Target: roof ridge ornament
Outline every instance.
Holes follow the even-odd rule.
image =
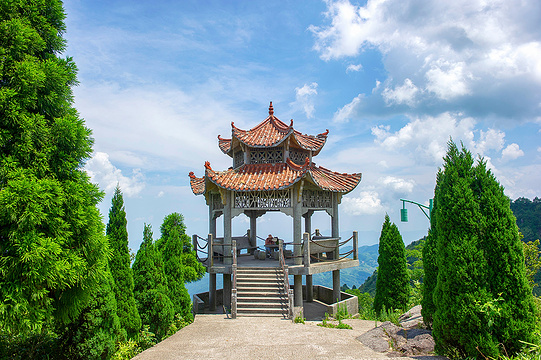
[[[205,161],[205,164],[204,165],[206,169],[212,171],[212,169],[209,161]]]
[[[270,101],[269,110],[269,116],[273,116],[274,112],[272,101]]]
[[[317,137],[325,137],[329,134],[329,130],[327,128],[326,131],[323,133],[318,134]]]

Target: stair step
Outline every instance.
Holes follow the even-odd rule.
[[[247,309],[237,309],[237,314],[240,315],[249,315],[251,316],[258,315],[262,316],[277,315],[283,316],[286,312],[286,310],[285,309],[281,309],[259,308],[249,308]]]
[[[250,302],[271,303],[284,303],[288,301],[284,298],[280,296],[272,296],[274,297],[266,296],[265,297],[259,296],[252,296],[248,297],[237,297],[237,302],[242,303]]]
[[[250,309],[255,308],[276,309],[283,309],[285,308],[285,304],[279,303],[270,303],[250,302],[241,302],[243,303],[238,302],[237,305],[237,309]]]

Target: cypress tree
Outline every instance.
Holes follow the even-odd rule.
[[[409,279],[407,271],[407,263],[404,244],[402,238],[396,225],[390,222],[390,218],[386,214],[379,241],[378,272],[376,286],[376,293],[374,301],[374,310],[379,314],[383,308],[388,310],[393,309],[405,309],[408,303],[410,290]]]
[[[460,151],[454,143],[450,141],[443,169],[439,171],[436,185],[433,229],[436,233],[437,282],[433,296],[435,311],[433,315],[433,334],[436,341],[436,352],[449,353],[464,357],[499,357],[502,344],[509,353],[516,352],[520,346],[519,340],[533,341],[532,333],[536,328],[532,295],[525,276],[522,250],[514,218],[509,208],[509,201],[503,193],[503,189],[498,183],[481,158],[474,168],[471,153],[464,148]]]
[[[486,162],[480,158],[474,170],[476,178],[473,184],[483,218],[480,228],[481,235],[479,246],[487,260],[487,289],[495,300],[500,298],[501,302],[497,304],[500,313],[487,320],[494,324],[490,328],[492,335],[501,346],[509,353],[516,353],[522,346],[519,340],[533,343],[534,339],[533,332],[538,326],[535,316],[536,311],[532,291],[527,278],[523,250],[523,246],[516,223],[516,219],[510,208],[510,200],[504,193],[504,189],[498,182],[492,172],[486,168]]]
[[[127,219],[123,202],[123,197],[119,187],[117,185],[112,201],[112,205],[109,214],[109,219],[106,230],[109,240],[112,252],[112,256],[109,263],[115,286],[114,289],[120,323],[123,329],[125,329],[129,338],[135,337],[138,333],[141,327],[141,320],[136,306],[133,292],[134,288],[133,274],[130,265],[130,258],[128,246]]]
[[[134,294],[143,325],[148,325],[150,331],[154,333],[159,342],[165,336],[174,317],[174,312],[173,305],[168,295],[169,291],[161,259],[160,253],[156,251],[155,246],[153,243],[151,226],[145,224],[143,234],[143,241],[138,251],[133,265],[134,281]]]
[[[73,106],[72,86],[76,84],[76,66],[71,58],[59,56],[67,48],[63,37],[65,16],[61,1],[49,0],[30,1],[14,0],[0,2],[0,251],[0,331],[5,335],[23,337],[46,333],[55,326],[67,324],[85,308],[95,287],[106,274],[105,264],[108,256],[108,246],[97,205],[104,195],[91,182],[82,167],[93,151],[91,133]]]
[[[204,275],[205,269],[198,261],[195,255],[189,236],[185,233],[186,228],[182,214],[177,213],[172,213],[164,218],[164,220],[160,228],[161,232],[161,237],[157,243],[157,247],[162,257],[169,290],[169,297],[173,303],[175,314],[180,314],[186,321],[192,321],[191,304],[191,300],[188,292],[185,286],[185,282],[190,282],[198,280]]]
[[[87,306],[75,321],[68,326],[63,333],[61,349],[64,358],[75,359],[109,359],[115,352],[118,341],[123,341],[125,337],[125,333],[123,333],[117,313],[117,304],[113,290],[114,285],[114,281],[107,265],[107,275],[102,280]]]
[[[437,281],[438,270],[436,252],[436,242],[437,236],[435,224],[436,222],[436,203],[434,200],[434,203],[430,218],[431,227],[429,230],[427,238],[422,250],[423,266],[424,272],[421,304],[422,308],[421,311],[424,323],[430,327],[431,327],[433,320],[433,316],[435,312],[435,306],[433,296]]]

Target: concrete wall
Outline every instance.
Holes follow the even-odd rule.
[[[203,292],[205,293],[194,294],[192,302],[193,307],[192,310],[193,314],[197,314],[204,313],[206,308],[208,311],[209,297],[209,292]],[[216,294],[216,307],[218,308],[222,307],[223,303],[223,289],[217,289]]]
[[[341,299],[343,300],[336,304],[336,299],[333,300],[333,289],[318,285],[314,285],[313,288],[314,299],[320,302],[325,304],[327,308],[326,312],[331,316],[335,316],[338,310],[338,306],[342,307],[346,306],[349,315],[354,315],[358,314],[358,300],[356,296],[343,292],[341,292]],[[307,286],[303,285],[303,293],[306,298],[306,287]]]

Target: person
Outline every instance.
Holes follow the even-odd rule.
[[[270,233],[265,241],[266,254],[268,258],[272,256],[272,252],[274,248],[275,243],[274,238]]]

